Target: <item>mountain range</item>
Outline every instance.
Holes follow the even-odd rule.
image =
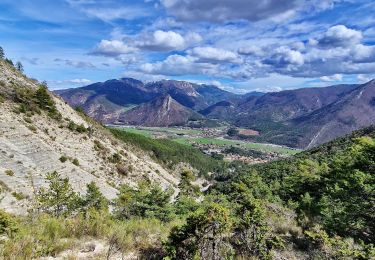
[[[56,91],[67,103],[74,107],[82,107],[88,115],[104,123],[111,124],[127,124],[149,126],[163,126],[186,125],[193,120],[215,120],[228,123],[234,126],[252,129],[260,132],[259,136],[250,137],[256,141],[267,142],[301,148],[309,148],[349,133],[354,130],[373,124],[375,120],[375,79],[364,84],[338,85],[324,87],[304,88],[267,93],[253,92],[242,95],[234,94],[214,86],[181,81],[165,80],[145,84],[129,77],[116,80],[110,80],[83,87]]]

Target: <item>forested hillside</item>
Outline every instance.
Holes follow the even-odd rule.
[[[93,250],[85,255],[112,259],[136,256],[142,259],[247,259],[251,257],[255,259],[370,259],[375,257],[374,245],[375,171],[375,127],[370,127],[291,158],[250,167],[239,163],[221,164],[222,170],[214,178],[206,192],[194,184],[196,178],[190,170],[182,171],[178,197],[172,199],[172,190],[164,190],[149,182],[140,182],[137,188],[121,184],[116,199],[109,201],[103,197],[95,184],[88,184],[86,195],[79,195],[72,190],[68,181],[55,172],[47,176],[51,186],[38,192],[35,198],[35,206],[30,217],[22,218],[1,213],[1,232],[9,238],[2,245],[2,254],[7,258],[29,258],[47,255],[60,257],[73,248],[76,240],[82,249],[82,240],[91,241]],[[139,147],[153,152],[156,159],[166,162],[173,158],[173,148],[168,152],[168,141],[159,141],[115,130],[114,134],[123,142],[139,142]],[[180,156],[190,156],[193,151],[181,151]],[[207,159],[196,157],[200,163],[208,163]],[[113,208],[109,212],[108,204]]]

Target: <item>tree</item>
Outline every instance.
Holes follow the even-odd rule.
[[[14,64],[12,60],[7,58],[5,58],[5,62],[6,62],[13,67],[14,67]]]
[[[127,185],[121,185],[118,196],[115,200],[115,209],[118,218],[123,219],[128,219],[135,216],[142,217],[154,217],[164,221],[170,220],[172,212],[172,205],[170,202],[173,191],[169,190],[164,191],[158,185],[154,184],[150,184],[146,182],[142,182],[138,184],[138,188],[134,188]]]
[[[266,212],[262,205],[266,202],[255,198],[250,195],[244,195],[244,196],[240,202],[242,204],[238,209],[238,220],[236,224],[234,235],[232,240],[238,254],[244,257],[254,256],[264,258],[268,258],[272,247],[271,241],[275,240],[276,238],[271,236],[270,230],[267,225],[266,218]]]
[[[73,191],[68,178],[63,178],[55,171],[47,175],[47,179],[49,183],[49,189],[41,188],[35,197],[39,205],[39,209],[47,213],[51,214],[55,216],[67,216],[79,208],[79,206],[81,203],[81,199],[77,193]]]
[[[24,70],[22,63],[19,61],[18,61],[15,66],[17,70],[21,72],[21,74]]]
[[[98,187],[95,183],[96,182],[92,182],[88,184],[87,185],[87,189],[85,197],[83,199],[83,209],[86,211],[90,209],[95,209],[99,211],[107,211],[108,209],[108,201],[103,195],[100,191]]]
[[[230,136],[235,136],[239,134],[239,130],[235,128],[229,128],[227,132],[227,135]]]
[[[195,177],[193,173],[189,170],[186,170],[181,173],[181,178],[180,182],[178,186],[180,190],[179,196],[182,195],[184,195],[192,197],[198,197],[200,192],[199,188],[200,187],[191,183],[195,180]]]
[[[232,220],[228,209],[215,202],[206,202],[205,205],[200,208],[188,217],[185,225],[173,228],[170,234],[166,245],[169,256],[173,259],[229,259],[232,254],[232,249],[228,241],[228,239],[232,224]]]
[[[4,59],[5,58],[5,54],[3,49],[0,45],[0,59]]]

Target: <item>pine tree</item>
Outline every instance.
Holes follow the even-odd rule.
[[[16,63],[16,69],[22,73],[24,70],[22,63],[19,61]]]
[[[79,195],[73,191],[68,178],[62,178],[56,171],[47,175],[47,179],[49,183],[49,188],[47,189],[42,188],[38,193],[36,197],[42,211],[46,212],[55,216],[66,216],[70,214],[77,209],[79,204],[81,203]]]
[[[84,197],[83,204],[84,209],[87,210],[91,208],[93,208],[99,211],[106,210],[104,211],[108,210],[108,201],[103,195],[99,189],[95,182],[90,182],[92,183],[87,184],[87,187],[86,196]]]
[[[0,59],[4,59],[5,56],[3,48],[0,46]]]

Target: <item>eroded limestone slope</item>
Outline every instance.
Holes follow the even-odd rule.
[[[21,212],[25,210],[35,190],[46,185],[46,173],[56,171],[64,177],[68,177],[74,189],[83,193],[86,189],[86,184],[92,181],[96,182],[105,196],[111,199],[115,197],[117,192],[116,188],[122,183],[128,183],[134,185],[139,181],[144,179],[160,183],[164,187],[171,187],[175,189],[178,183],[178,179],[152,160],[145,154],[114,139],[108,131],[95,122],[82,115],[67,105],[59,98],[53,96],[57,109],[62,115],[62,120],[56,120],[47,115],[43,110],[41,114],[35,113],[20,113],[19,108],[21,104],[10,97],[15,88],[38,89],[38,83],[28,79],[0,60],[0,92],[2,101],[0,103],[0,179],[2,190],[0,206],[12,212]],[[68,127],[71,125],[80,126],[91,130],[80,133]],[[62,158],[67,159],[64,163]]]

